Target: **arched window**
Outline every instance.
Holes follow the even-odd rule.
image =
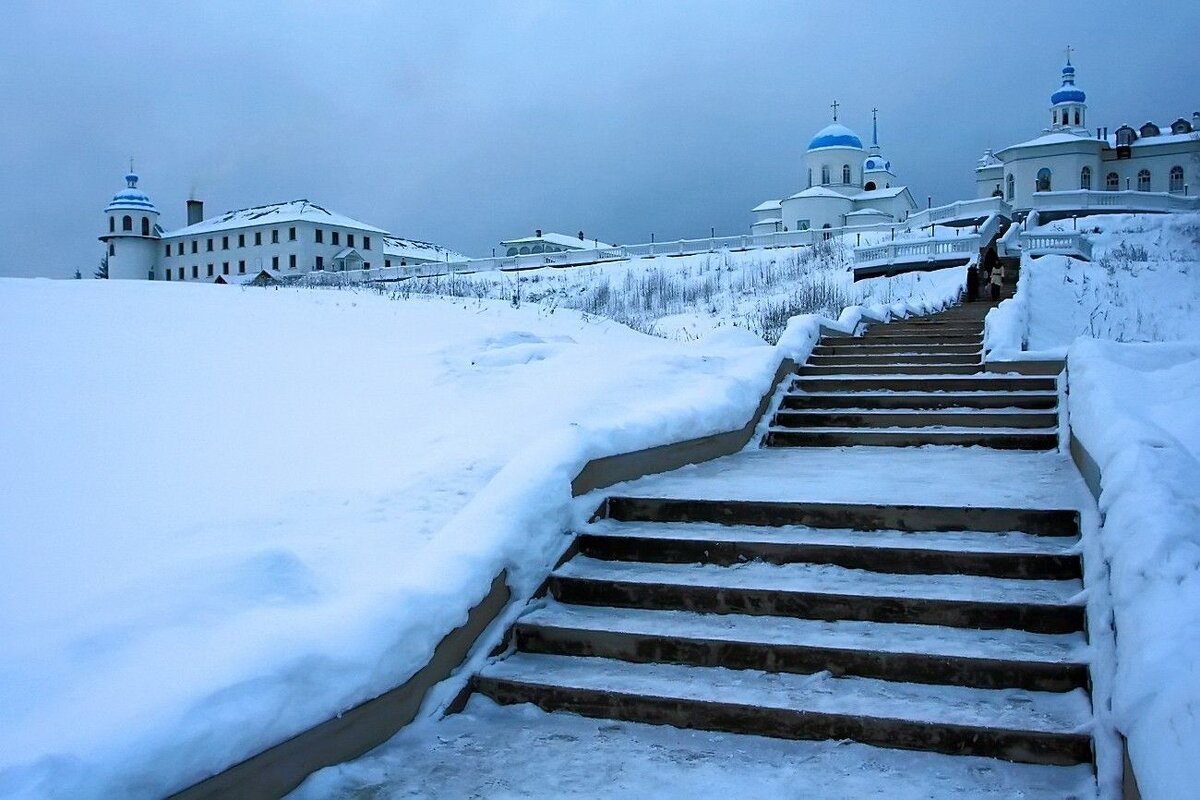
[[[132,231],[133,229],[132,217],[128,215],[123,217],[122,227],[123,231]]]
[[[1037,171],[1035,190],[1039,192],[1047,192],[1051,191],[1051,172],[1049,168],[1043,167]]]
[[[1081,168],[1080,177],[1080,190],[1091,190],[1091,183],[1092,173],[1089,166],[1085,166]]]
[[[821,181],[822,185],[828,185],[830,182],[830,170],[828,165],[823,165],[821,169]]]
[[[849,164],[844,164],[842,170],[842,184],[851,184],[851,170]]]
[[[810,166],[807,171],[807,187],[811,188],[813,184],[813,176],[812,169]]]
[[[1111,172],[1106,175],[1105,188],[1108,191],[1115,191],[1119,190],[1119,175],[1115,172]]]
[[[150,236],[150,225],[148,217],[143,216],[141,220],[141,236]]]
[[[514,256],[518,254],[518,251],[516,247],[509,247],[506,252],[506,256]]]
[[[1010,173],[1006,178],[1006,199],[1010,201],[1014,199],[1015,191],[1015,181],[1014,176]]]
[[[1149,169],[1141,169],[1137,174],[1137,191],[1149,192],[1151,187],[1151,175]]]
[[[1169,192],[1179,192],[1183,191],[1184,170],[1181,166],[1176,165],[1171,168],[1169,174]]]
[[[823,240],[830,240],[832,235],[830,230],[832,226],[828,223],[822,224],[823,234]]]
[[[108,256],[115,256],[115,244],[110,241],[108,249]]]
[[[1081,125],[1081,110],[1077,107],[1074,112],[1074,123],[1077,127]]]
[[[115,217],[109,217],[109,224],[110,232],[115,232]]]
[[[868,181],[863,188],[867,191],[873,191],[878,187],[874,181]]]

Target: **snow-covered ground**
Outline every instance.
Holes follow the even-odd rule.
[[[1118,728],[1126,735],[1140,788],[1146,800],[1165,800],[1193,796],[1200,781],[1200,585],[1200,338],[1187,343],[1126,344],[1080,339],[1069,351],[1071,424],[1076,435],[1096,461],[1102,474],[1100,549],[1108,571],[1116,635],[1116,670],[1113,694],[1113,715]]]
[[[1093,261],[1086,262],[1058,255],[1023,260],[1018,295],[988,315],[987,348],[996,357],[1014,357],[1021,348],[1043,357],[1062,357],[1070,343],[1078,337],[1137,342],[1182,340],[1200,337],[1195,325],[1200,321],[1200,214],[1098,215],[1076,221],[1062,220],[1034,229],[1041,232],[1085,231],[1093,243]]]
[[[536,303],[548,309],[569,308],[614,319],[642,332],[688,341],[720,328],[739,327],[775,344],[791,316],[807,313],[836,317],[843,308],[854,305],[888,304],[928,293],[946,281],[948,275],[913,274],[853,283],[851,267],[853,246],[885,241],[887,233],[868,232],[834,238],[815,247],[713,253],[680,257],[642,258],[574,268],[549,267],[512,273],[490,272],[409,280],[390,290],[401,299],[430,293],[506,300],[515,304]]]
[[[157,797],[187,785],[408,679],[505,567],[517,596],[531,592],[565,544],[572,477],[592,458],[740,427],[750,418],[783,355],[804,358],[819,333],[817,317],[792,319],[777,348],[729,325],[689,343],[647,336],[608,320],[553,304],[294,289],[266,290],[157,282],[0,280],[0,316],[5,322],[0,362],[0,662],[0,797]],[[935,311],[958,296],[961,269],[927,276],[874,282],[898,311]],[[851,326],[863,311],[850,310],[840,319]]]

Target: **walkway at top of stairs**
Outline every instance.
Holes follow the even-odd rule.
[[[1085,510],[1091,499],[1069,456],[1058,452],[1003,451],[980,447],[941,447],[899,448],[858,446],[848,447],[747,450],[730,456],[602,489],[597,495],[756,501],[916,505]]]

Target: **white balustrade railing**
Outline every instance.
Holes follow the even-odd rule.
[[[1118,191],[1069,190],[1067,191],[1035,192],[1032,196],[1032,208],[1044,211],[1078,210],[1083,211],[1096,210],[1116,212],[1121,211],[1171,212],[1200,211],[1200,197],[1175,193],[1149,192],[1124,190]]]
[[[908,217],[906,224],[914,228],[923,228],[933,224],[946,224],[952,221],[957,221],[983,218],[993,215],[1000,215],[1012,219],[1014,209],[1000,197],[989,197],[966,201],[959,201],[945,205],[915,212]]]
[[[1053,233],[1049,232],[1021,232],[1020,237],[1020,247],[1022,252],[1032,256],[1056,254],[1071,256],[1091,261],[1092,256],[1092,242],[1085,234],[1078,232]]]
[[[964,255],[977,255],[983,238],[978,234],[973,233],[952,238],[935,238],[904,240],[876,246],[856,248],[854,254],[856,265],[861,266],[866,264],[908,262],[921,260],[934,261],[942,259],[960,258]]]

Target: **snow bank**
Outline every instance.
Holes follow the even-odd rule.
[[[1196,757],[1200,740],[1200,428],[1197,400],[1200,395],[1200,341],[1171,344],[1120,344],[1080,339],[1068,351],[1072,429],[1102,471],[1100,548],[1108,569],[1114,616],[1117,661],[1113,697],[1113,719],[1127,739],[1139,786],[1146,800],[1168,800],[1192,795],[1200,780],[1200,762]]]
[[[564,546],[571,516],[570,482],[588,460],[740,427],[751,417],[784,355],[804,359],[824,325],[850,331],[860,318],[937,310],[957,298],[962,278],[948,269],[909,300],[847,311],[840,319],[792,319],[778,349],[726,332],[689,344],[649,337],[597,317],[542,306],[415,297],[401,303],[366,292],[276,290],[112,281],[0,281],[0,315],[7,321],[0,356],[0,451],[0,641],[0,797],[162,797],[408,679],[506,568],[516,596],[529,596]]]

